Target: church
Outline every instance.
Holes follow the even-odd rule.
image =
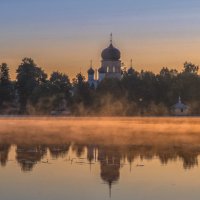
[[[91,62],[91,64],[90,68],[88,71],[88,82],[90,86],[94,86],[96,88],[99,83],[105,78],[114,78],[121,79],[122,75],[122,63],[120,59],[121,57],[121,53],[118,49],[114,47],[112,39],[112,35],[111,33],[110,43],[108,47],[102,51],[101,56],[102,57],[101,66],[98,70],[94,70],[94,69]],[[132,71],[132,67],[127,71],[130,72]]]

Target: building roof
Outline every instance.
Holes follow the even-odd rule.
[[[178,103],[176,103],[173,107],[176,109],[186,109],[189,107],[181,102],[181,97],[179,97],[179,99]]]
[[[109,47],[103,50],[101,55],[103,60],[107,60],[116,61],[120,59],[121,55],[120,51],[116,48],[114,47],[112,43],[110,43]]]
[[[106,70],[102,67],[98,69],[98,72],[101,73],[106,73]]]
[[[134,70],[133,67],[130,67],[128,70],[128,74],[131,74],[129,75],[133,74]]]
[[[88,69],[88,74],[91,75],[93,75],[95,72],[93,68],[91,66],[89,70]]]

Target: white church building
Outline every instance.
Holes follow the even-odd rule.
[[[175,105],[174,104],[172,108],[173,114],[173,115],[178,116],[185,116],[189,115],[190,111],[190,110],[189,106],[186,105],[182,103],[181,98],[180,96],[178,101]]]

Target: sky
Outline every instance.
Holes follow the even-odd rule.
[[[72,78],[81,71],[85,76],[90,65],[90,60],[93,60],[94,68],[98,68],[101,63],[101,51],[109,45],[109,36],[112,31],[113,34],[113,44],[120,50],[122,55],[121,59],[125,66],[129,67],[131,58],[136,71],[142,69],[158,73],[162,67],[175,68],[181,70],[185,61],[190,61],[196,64],[200,64],[200,28],[199,24],[200,20],[200,0],[0,0],[0,63],[5,62],[9,64],[12,79],[15,79],[15,72],[23,57],[30,57],[49,74],[57,70],[67,74]]]

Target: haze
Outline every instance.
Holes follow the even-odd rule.
[[[77,118],[70,117],[72,118],[26,117],[2,118],[0,120],[0,143],[18,144],[22,143],[29,144],[35,144],[43,142],[48,144],[55,143],[62,143],[71,141],[75,142],[103,144],[111,145],[134,144],[152,144],[161,145],[178,144],[199,145],[200,141],[199,133],[200,129],[199,122],[199,118],[166,118],[168,117],[160,118],[107,118],[86,118]]]

